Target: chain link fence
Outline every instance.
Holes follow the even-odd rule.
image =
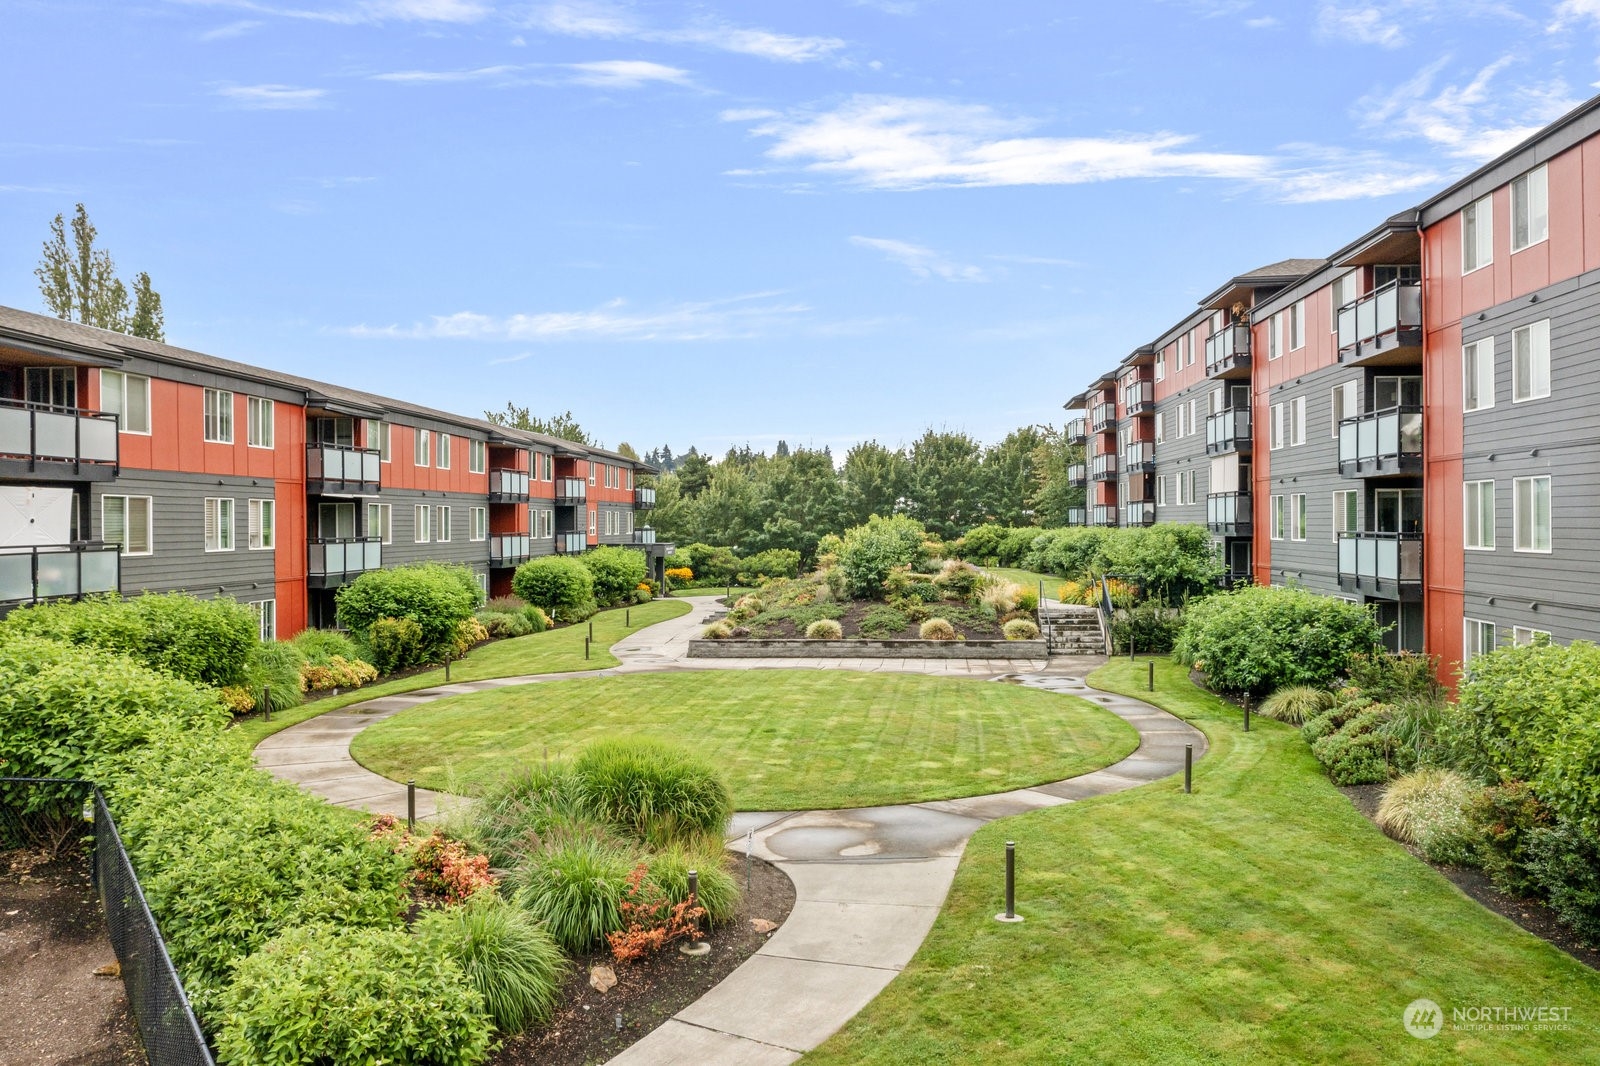
[[[83,842],[91,846],[94,880],[106,921],[109,939],[120,965],[121,976],[150,1066],[214,1066],[213,1059],[168,953],[101,790],[91,782],[62,779],[0,777],[0,849],[27,847],[58,854]]]

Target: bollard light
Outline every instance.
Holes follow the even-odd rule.
[[[407,817],[408,831],[414,831],[416,804],[416,792],[414,778],[407,781]]]
[[[1005,857],[1005,911],[995,916],[996,920],[1005,923],[1021,923],[1024,919],[1015,913],[1015,841],[1007,841]]]
[[[1184,782],[1184,790],[1185,794],[1191,794],[1192,788],[1193,743],[1185,745]]]
[[[271,722],[270,686],[264,684],[262,695],[262,705],[265,721]]]
[[[1251,698],[1248,692],[1245,696],[1243,711],[1243,728],[1245,732],[1249,732],[1251,727]]]
[[[1148,664],[1148,691],[1154,692],[1154,660],[1152,659]]]

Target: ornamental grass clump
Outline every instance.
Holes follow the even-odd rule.
[[[509,1036],[549,1020],[559,998],[568,962],[550,933],[526,911],[491,893],[483,893],[460,905],[423,913],[413,930],[432,953],[451,958],[482,997],[488,1013],[498,1031]]]
[[[1479,789],[1465,777],[1449,769],[1424,768],[1395,779],[1385,788],[1375,819],[1380,828],[1396,839],[1415,845],[1430,862],[1461,863],[1471,858],[1474,850],[1474,828],[1467,810]]]
[[[665,843],[681,838],[722,832],[733,812],[729,789],[713,768],[681,747],[648,738],[621,738],[593,743],[571,763],[578,795],[589,810],[644,842]]]
[[[709,640],[723,640],[732,639],[734,635],[734,624],[727,620],[720,620],[707,625],[702,631],[701,638]]]
[[[1012,641],[1037,639],[1040,634],[1039,627],[1029,619],[1023,618],[1013,618],[1001,627],[1006,640]]]
[[[637,855],[615,845],[590,839],[557,842],[529,855],[524,866],[518,870],[515,879],[521,887],[515,897],[516,903],[535,919],[543,923],[556,942],[568,952],[579,953],[598,945],[607,934],[621,927],[622,919],[619,907],[629,874],[637,862]]]
[[[1260,703],[1258,710],[1263,716],[1294,725],[1301,725],[1309,718],[1322,714],[1331,709],[1334,703],[1333,692],[1315,686],[1297,685],[1281,687]]]
[[[952,641],[957,639],[957,631],[951,622],[942,618],[931,618],[920,624],[919,635],[923,640],[938,641]]]
[[[805,630],[806,639],[821,640],[840,640],[843,634],[842,627],[838,621],[833,619],[817,619],[809,624]]]

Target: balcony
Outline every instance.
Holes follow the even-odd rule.
[[[1251,364],[1251,331],[1247,323],[1234,323],[1226,326],[1208,339],[1205,346],[1206,374],[1207,378],[1247,377]]]
[[[321,444],[308,444],[306,473],[307,495],[375,495],[381,490],[381,453],[374,449],[359,449]]]
[[[52,410],[9,400],[0,400],[0,475],[55,480],[75,479],[101,481],[115,478],[119,471],[119,437],[117,415],[77,409]]]
[[[1153,501],[1143,501],[1141,502],[1131,502],[1122,508],[1120,519],[1122,525],[1128,527],[1155,525],[1156,520],[1156,508]]]
[[[0,551],[0,612],[11,607],[60,598],[120,591],[120,545],[97,542],[76,542],[72,544],[9,548]]]
[[[1129,475],[1154,472],[1156,466],[1153,442],[1131,442],[1122,455],[1122,472]]]
[[[1069,526],[1080,527],[1087,525],[1087,508],[1069,508],[1067,511],[1067,517],[1066,524]]]
[[[1117,527],[1119,519],[1119,508],[1115,506],[1097,505],[1090,509],[1089,525],[1099,527]]]
[[[1087,423],[1085,418],[1077,417],[1068,421],[1065,430],[1065,435],[1068,444],[1084,444],[1087,438]]]
[[[528,472],[512,469],[490,469],[489,474],[489,484],[488,495],[490,503],[527,503],[530,497],[530,476]]]
[[[656,543],[656,531],[650,527],[641,527],[633,531],[631,538],[631,543],[641,545],[652,545]]]
[[[1423,333],[1421,283],[1414,280],[1396,280],[1351,303],[1340,308],[1336,317],[1340,362],[1348,365],[1403,365],[1420,361]]]
[[[1123,391],[1124,410],[1131,416],[1154,414],[1155,406],[1152,383],[1148,381],[1139,381],[1125,387]]]
[[[1116,405],[1111,402],[1102,402],[1094,406],[1091,412],[1090,422],[1092,431],[1098,433],[1114,428],[1116,424]]]
[[[531,537],[527,534],[492,535],[489,539],[490,567],[495,568],[513,568],[531,559]]]
[[[1207,527],[1211,533],[1226,537],[1236,537],[1251,536],[1253,529],[1252,497],[1249,493],[1232,492],[1228,493],[1208,494],[1207,499]]]
[[[1251,410],[1247,408],[1226,409],[1216,414],[1208,416],[1206,426],[1208,455],[1224,454],[1229,452],[1248,453],[1253,447]]]
[[[643,509],[655,508],[656,503],[656,489],[652,487],[639,487],[634,490],[634,508]]]
[[[1339,467],[1341,475],[1348,478],[1357,478],[1420,474],[1422,470],[1423,426],[1423,408],[1419,405],[1403,405],[1342,420],[1339,426]]]
[[[1092,481],[1115,481],[1118,476],[1118,458],[1115,454],[1095,456],[1091,463],[1090,474]]]
[[[1338,549],[1340,586],[1342,590],[1388,599],[1409,601],[1421,599],[1423,572],[1423,545],[1421,532],[1400,533],[1347,532],[1340,534]]]
[[[338,587],[350,582],[363,573],[382,568],[382,545],[380,537],[356,537],[352,538],[316,538],[308,541],[308,587],[324,589]]]
[[[1088,480],[1088,469],[1085,463],[1071,464],[1067,469],[1067,477],[1069,485],[1073,487],[1085,487]]]
[[[587,534],[583,533],[555,533],[555,549],[558,554],[580,554],[588,548]]]
[[[569,505],[581,504],[586,501],[587,482],[581,478],[556,478],[555,483],[555,500],[558,504]]]

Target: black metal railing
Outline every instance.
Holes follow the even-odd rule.
[[[586,498],[587,482],[581,478],[557,478],[555,482],[555,498],[558,503],[570,504],[584,502]]]
[[[1067,525],[1081,527],[1087,525],[1087,508],[1068,508],[1067,513]]]
[[[1087,483],[1088,472],[1086,463],[1070,464],[1067,470],[1067,478],[1070,485],[1081,487]]]
[[[306,477],[308,490],[311,494],[330,493],[376,493],[381,488],[381,452],[375,449],[359,449],[332,445],[311,443],[307,445]]]
[[[1340,474],[1347,477],[1362,477],[1386,474],[1408,474],[1421,472],[1423,445],[1423,409],[1421,405],[1403,405],[1341,420],[1338,429]]]
[[[1420,280],[1395,280],[1340,308],[1336,314],[1340,362],[1352,363],[1399,348],[1418,347],[1422,342],[1422,297]]]
[[[52,409],[13,400],[0,400],[0,456],[19,465],[26,464],[26,472],[40,474],[66,474],[102,479],[114,477],[119,471],[119,419],[115,414],[79,409]]]
[[[1093,432],[1101,432],[1116,425],[1116,404],[1111,402],[1103,402],[1095,405],[1092,410],[1090,419]]]
[[[1156,518],[1156,504],[1152,501],[1131,501],[1122,508],[1120,519],[1121,524],[1126,527],[1154,525]]]
[[[65,779],[0,777],[0,847],[9,843],[35,843],[38,832],[61,832],[61,827],[93,820],[92,848],[93,878],[106,922],[108,938],[120,966],[120,975],[149,1066],[213,1066],[213,1059],[105,799],[99,788],[91,782]]]
[[[1119,519],[1119,508],[1114,505],[1097,505],[1090,509],[1089,525],[1100,527],[1117,527]]]
[[[120,545],[101,542],[75,542],[69,544],[0,549],[0,604],[10,606],[90,594],[120,591]]]
[[[656,489],[652,487],[639,487],[634,490],[634,507],[639,508],[653,508],[656,504]]]
[[[555,534],[555,551],[560,554],[579,554],[588,548],[587,535],[583,533],[564,532]]]
[[[1081,444],[1085,442],[1087,437],[1087,419],[1083,417],[1076,417],[1067,421],[1065,433],[1068,444]]]
[[[382,538],[375,537],[315,538],[308,541],[308,576],[321,580],[324,586],[343,583],[362,573],[382,568]]]
[[[1246,536],[1251,534],[1253,529],[1252,495],[1246,492],[1213,493],[1207,496],[1207,525],[1210,532],[1223,536]]]
[[[652,545],[656,543],[656,531],[651,527],[641,527],[634,530],[631,536],[631,543],[645,545]]]
[[[1149,381],[1137,381],[1125,386],[1123,390],[1123,402],[1125,411],[1129,416],[1153,413],[1155,406],[1153,384]]]
[[[1092,460],[1090,466],[1090,476],[1092,480],[1099,481],[1115,480],[1118,475],[1118,456],[1114,454],[1096,455]]]
[[[1251,361],[1251,332],[1247,323],[1231,323],[1210,337],[1205,344],[1206,373],[1208,378],[1226,374],[1231,371],[1249,368]]]
[[[512,567],[528,561],[531,556],[531,537],[527,534],[513,534],[509,535],[494,535],[489,538],[490,565],[494,567]]]
[[[516,503],[527,502],[530,494],[530,476],[528,472],[514,469],[490,469],[489,474],[489,485],[488,492],[490,503]]]
[[[1154,444],[1150,442],[1130,442],[1122,454],[1122,472],[1128,474],[1154,472],[1156,462],[1155,457]]]
[[[1423,574],[1423,541],[1421,531],[1404,533],[1382,532],[1340,532],[1338,547],[1339,580],[1342,588],[1371,594],[1396,596],[1402,593],[1420,591]]]
[[[1251,450],[1253,445],[1251,411],[1247,408],[1225,409],[1217,414],[1208,416],[1206,425],[1208,454],[1216,454]]]

